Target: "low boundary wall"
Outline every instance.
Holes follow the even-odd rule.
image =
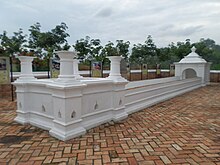
[[[109,75],[107,78],[85,78],[79,75],[78,66],[78,61],[73,57],[76,57],[76,52],[70,51],[57,51],[60,61],[60,73],[57,79],[36,79],[32,71],[32,62],[34,57],[20,56],[18,57],[21,62],[21,73],[18,79],[12,84],[16,86],[17,100],[17,114],[15,121],[23,124],[28,123],[48,130],[51,135],[61,140],[67,140],[82,135],[89,129],[111,120],[118,121],[128,117],[128,114],[141,110],[149,106],[168,99],[178,95],[200,87],[209,84],[209,68],[210,64],[203,61],[199,57],[195,52],[195,47],[187,58],[193,57],[193,61],[199,61],[195,63],[186,60],[186,64],[182,61],[174,66],[178,66],[175,72],[175,77],[161,79],[147,80],[143,81],[129,82],[121,76],[120,63],[123,57],[119,56],[107,56],[111,63]],[[197,77],[192,78],[184,75],[184,69],[188,69],[192,67],[199,71]],[[157,71],[157,79],[159,73]]]
[[[170,78],[156,79],[132,82],[115,82],[106,78],[94,79],[95,78],[88,79],[84,78],[77,84],[66,86],[56,85],[53,80],[46,79],[36,80],[28,82],[17,82],[15,83],[17,90],[17,116],[14,120],[23,124],[28,123],[44,129],[48,130],[52,136],[64,141],[83,134],[89,129],[91,128],[112,120],[117,121],[124,119],[130,114],[157,103],[202,86],[201,78],[195,78],[182,80],[178,77],[172,77]]]
[[[136,82],[130,82],[130,83],[126,85],[126,91],[125,100],[126,112],[129,114],[140,110],[157,103],[171,98],[184,93],[192,90],[201,86],[201,78],[198,78],[179,80],[178,77],[173,77],[171,78],[167,78],[151,80],[147,80]]]

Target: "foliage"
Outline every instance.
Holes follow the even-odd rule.
[[[213,59],[213,50],[215,46],[215,42],[213,40],[207,39],[208,40],[201,39],[200,42],[194,44],[194,45],[197,49],[196,52],[205,59],[205,60],[210,61]]]
[[[85,59],[87,56],[87,59],[90,53],[90,37],[88,36],[86,36],[85,39],[81,39],[76,41],[75,45],[73,45],[73,46],[77,52],[79,58],[81,59]]]
[[[211,39],[205,39],[201,38],[199,42],[192,43],[191,44],[190,39],[186,39],[186,41],[184,42],[177,42],[177,44],[171,43],[168,47],[160,48],[158,52],[159,52],[159,54],[160,62],[163,63],[165,62],[170,63],[176,62],[183,58],[184,56],[188,55],[191,51],[192,46],[195,46],[196,48],[196,53],[197,53],[208,62],[212,62],[211,69],[220,69],[219,65],[220,57],[220,46],[215,44],[215,41]]]
[[[72,46],[74,47],[78,54],[78,58],[80,59],[95,60],[99,61],[100,59],[101,61],[103,60],[102,53],[102,51],[101,53],[103,47],[101,45],[101,41],[98,39],[90,39],[90,37],[88,36],[86,36],[85,39],[81,39],[76,41],[75,45]]]
[[[134,44],[130,58],[130,61],[137,63],[145,64],[150,63],[157,63],[158,61],[157,50],[156,45],[155,45],[151,36],[152,35],[148,35],[148,36],[144,44]]]
[[[129,46],[130,42],[129,41],[125,42],[122,40],[116,40],[116,47],[113,42],[109,41],[104,47],[101,45],[101,41],[98,39],[90,39],[89,35],[84,38],[86,39],[81,39],[76,41],[75,45],[73,45],[73,46],[78,53],[79,58],[82,59],[101,61],[104,61],[105,57],[108,56],[122,56],[126,59],[128,59]]]
[[[25,46],[26,40],[26,35],[23,34],[23,30],[21,29],[18,30],[20,31],[12,33],[15,35],[11,36],[12,37],[7,36],[7,32],[5,31],[4,30],[3,34],[0,34],[0,38],[1,40],[0,45],[1,43],[0,47],[1,53],[2,54],[6,56],[14,55],[16,53],[21,52],[26,50]]]
[[[134,44],[132,48],[130,48],[130,41],[117,40],[114,42],[110,41],[105,45],[103,46],[100,39],[93,39],[87,36],[83,39],[77,40],[73,46],[78,53],[78,59],[84,59],[88,63],[92,60],[100,61],[104,62],[107,56],[122,56],[126,60],[131,62],[129,63],[140,64],[149,64],[155,66],[156,64],[160,64],[168,68],[170,63],[177,62],[185,56],[191,52],[192,45],[196,47],[196,52],[206,60],[212,62],[211,69],[220,69],[220,45],[216,44],[214,40],[210,39],[206,39],[202,38],[198,42],[192,43],[189,38],[184,41],[180,41],[176,43],[171,42],[168,46],[158,48],[155,44],[151,35],[148,35],[146,39],[143,43]],[[65,23],[61,23],[60,25],[56,25],[55,28],[45,32],[41,31],[41,27],[40,23],[36,23],[29,27],[29,35],[24,34],[22,29],[19,29],[18,32],[14,32],[12,36],[8,36],[7,32],[5,30],[0,36],[0,55],[8,56],[16,54],[23,55],[36,55],[41,58],[47,58],[52,56],[56,50],[68,50],[70,46],[67,41],[67,37],[69,37],[69,35],[66,31],[68,28]]]
[[[142,44],[134,44],[130,58],[130,62],[137,63],[141,64],[146,63],[153,65],[157,63],[163,64],[161,65],[167,67],[165,68],[169,68],[169,64],[180,61],[184,56],[188,55],[191,51],[192,46],[193,46],[197,47],[196,52],[206,60],[210,62],[212,62],[211,69],[220,69],[219,65],[220,57],[220,45],[216,45],[214,40],[210,39],[200,39],[200,41],[199,42],[191,43],[190,39],[187,39],[183,42],[172,43],[167,46],[168,47],[156,48],[156,47],[151,36],[148,36],[147,40]]]
[[[129,51],[130,42],[128,41],[124,42],[123,40],[116,40],[116,44],[117,42],[116,47],[118,50],[118,54],[123,57],[124,57],[125,61],[126,60],[128,59]]]
[[[187,55],[192,51],[190,50],[192,46],[189,39],[186,39],[185,42],[177,42],[177,47],[176,52],[175,52],[177,57],[180,59],[185,58],[183,57]]]
[[[120,56],[119,51],[117,48],[118,47],[115,47],[113,42],[109,41],[105,46],[103,50],[104,54],[106,55],[104,56]]]
[[[46,59],[35,58],[33,61],[33,71],[47,71],[48,69],[48,60]]]
[[[101,45],[101,41],[98,39],[91,39],[90,44],[90,53],[93,58],[97,61],[101,61],[104,60],[105,57],[103,56],[102,49],[103,47]]]
[[[7,36],[7,32],[5,30],[2,35],[1,33],[0,36],[1,41],[0,50],[1,54],[9,56],[10,55],[18,54],[19,55],[36,55],[39,57],[51,57],[55,50],[68,50],[70,47],[67,42],[66,38],[69,37],[69,34],[65,32],[68,28],[65,23],[61,23],[60,25],[55,26],[55,28],[47,32],[41,32],[41,27],[40,23],[35,23],[37,24],[31,25],[29,31],[30,33],[27,41],[27,35],[24,35],[22,29],[19,29],[19,31],[14,33],[11,37]]]
[[[41,32],[41,27],[40,23],[35,23],[37,24],[32,25],[29,30],[30,32],[29,39],[28,43],[29,43],[28,47],[36,52],[36,55],[37,53],[39,57],[45,56],[43,57],[52,57],[54,51],[61,50],[68,50],[70,47],[67,42],[66,38],[69,37],[69,34],[65,32],[68,28],[66,24],[64,23],[62,23],[54,28],[47,32]]]

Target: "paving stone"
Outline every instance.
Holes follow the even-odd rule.
[[[220,165],[220,140],[219,136],[220,120],[220,84],[212,84],[208,86],[200,88],[169,100],[150,107],[130,115],[128,118],[117,123],[111,122],[102,125],[89,130],[85,135],[65,142],[60,141],[50,136],[48,132],[28,124],[24,126],[13,121],[16,115],[16,101],[12,102],[10,100],[0,99],[0,164],[18,164],[22,165],[31,164],[101,164],[120,164],[124,165],[149,164],[159,165],[164,164],[185,164]]]
[[[160,156],[161,160],[166,164],[170,164],[171,162],[167,156]]]
[[[175,149],[179,151],[183,149],[177,144],[172,144],[172,145]]]

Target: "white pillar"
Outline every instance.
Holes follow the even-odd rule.
[[[73,71],[73,58],[76,57],[76,53],[75,52],[65,51],[59,51],[55,52],[57,53],[60,59],[60,73],[58,77],[58,80],[62,81],[66,81],[75,80],[74,74]]]
[[[32,62],[35,57],[29,56],[18,56],[19,62],[20,60],[21,71],[19,77],[13,84],[17,85],[16,86],[17,100],[17,112],[16,110],[17,115],[15,119],[14,120],[19,123],[24,124],[29,123],[29,103],[31,102],[30,99],[29,95],[27,95],[28,91],[28,88],[23,84],[26,84],[28,82],[36,79],[33,74],[32,67]]]
[[[79,65],[79,60],[78,59],[74,59],[73,62],[73,70],[74,76],[76,79],[80,79],[84,77],[80,76],[79,72],[79,68],[78,63]]]
[[[122,77],[120,71],[120,64],[122,57],[120,56],[109,56],[107,57],[111,62],[110,69],[110,73],[108,77],[106,78],[113,80],[117,82],[127,82],[127,80]]]
[[[121,76],[120,69],[120,64],[122,57],[118,56],[108,56],[110,57],[106,57],[111,61],[110,72],[109,76],[106,78],[114,81],[114,86],[112,96],[113,104],[112,102],[113,112],[112,110],[113,119],[114,121],[118,121],[123,119],[127,117],[128,115],[125,110],[125,85],[129,82]]]
[[[33,74],[32,67],[32,62],[35,57],[29,56],[18,56],[19,62],[20,60],[21,71],[18,81],[25,81],[34,80],[36,79]]]
[[[120,62],[122,58],[123,57],[117,56],[108,56],[110,57],[106,57],[111,61],[110,72],[109,76],[112,77],[120,77],[121,76],[120,71]]]

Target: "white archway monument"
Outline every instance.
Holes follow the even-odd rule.
[[[191,53],[186,56],[178,62],[173,64],[175,64],[175,76],[177,76],[181,78],[179,79],[184,79],[189,78],[198,77],[202,78],[202,82],[203,86],[209,84],[210,80],[210,67],[211,63],[205,60],[195,52],[196,50],[197,49],[193,46],[191,49]]]
[[[177,68],[176,73],[180,76],[160,79],[129,82],[125,79],[121,77],[120,70],[120,65],[121,57],[109,57],[111,64],[110,76],[106,78],[81,78],[78,72],[78,62],[74,58],[77,53],[66,51],[57,52],[60,59],[60,73],[57,79],[35,79],[32,70],[32,58],[26,57],[20,57],[21,63],[21,76],[12,84],[16,86],[17,100],[17,108],[15,121],[22,124],[30,124],[49,131],[52,136],[64,141],[84,134],[89,129],[110,121],[119,121],[128,117],[128,114],[144,109],[147,107],[202,86],[202,78],[191,78],[194,77],[203,77],[204,84],[208,82],[207,74],[209,71],[209,64],[198,56],[193,48],[192,53],[176,64]],[[180,77],[185,80],[180,81]]]

